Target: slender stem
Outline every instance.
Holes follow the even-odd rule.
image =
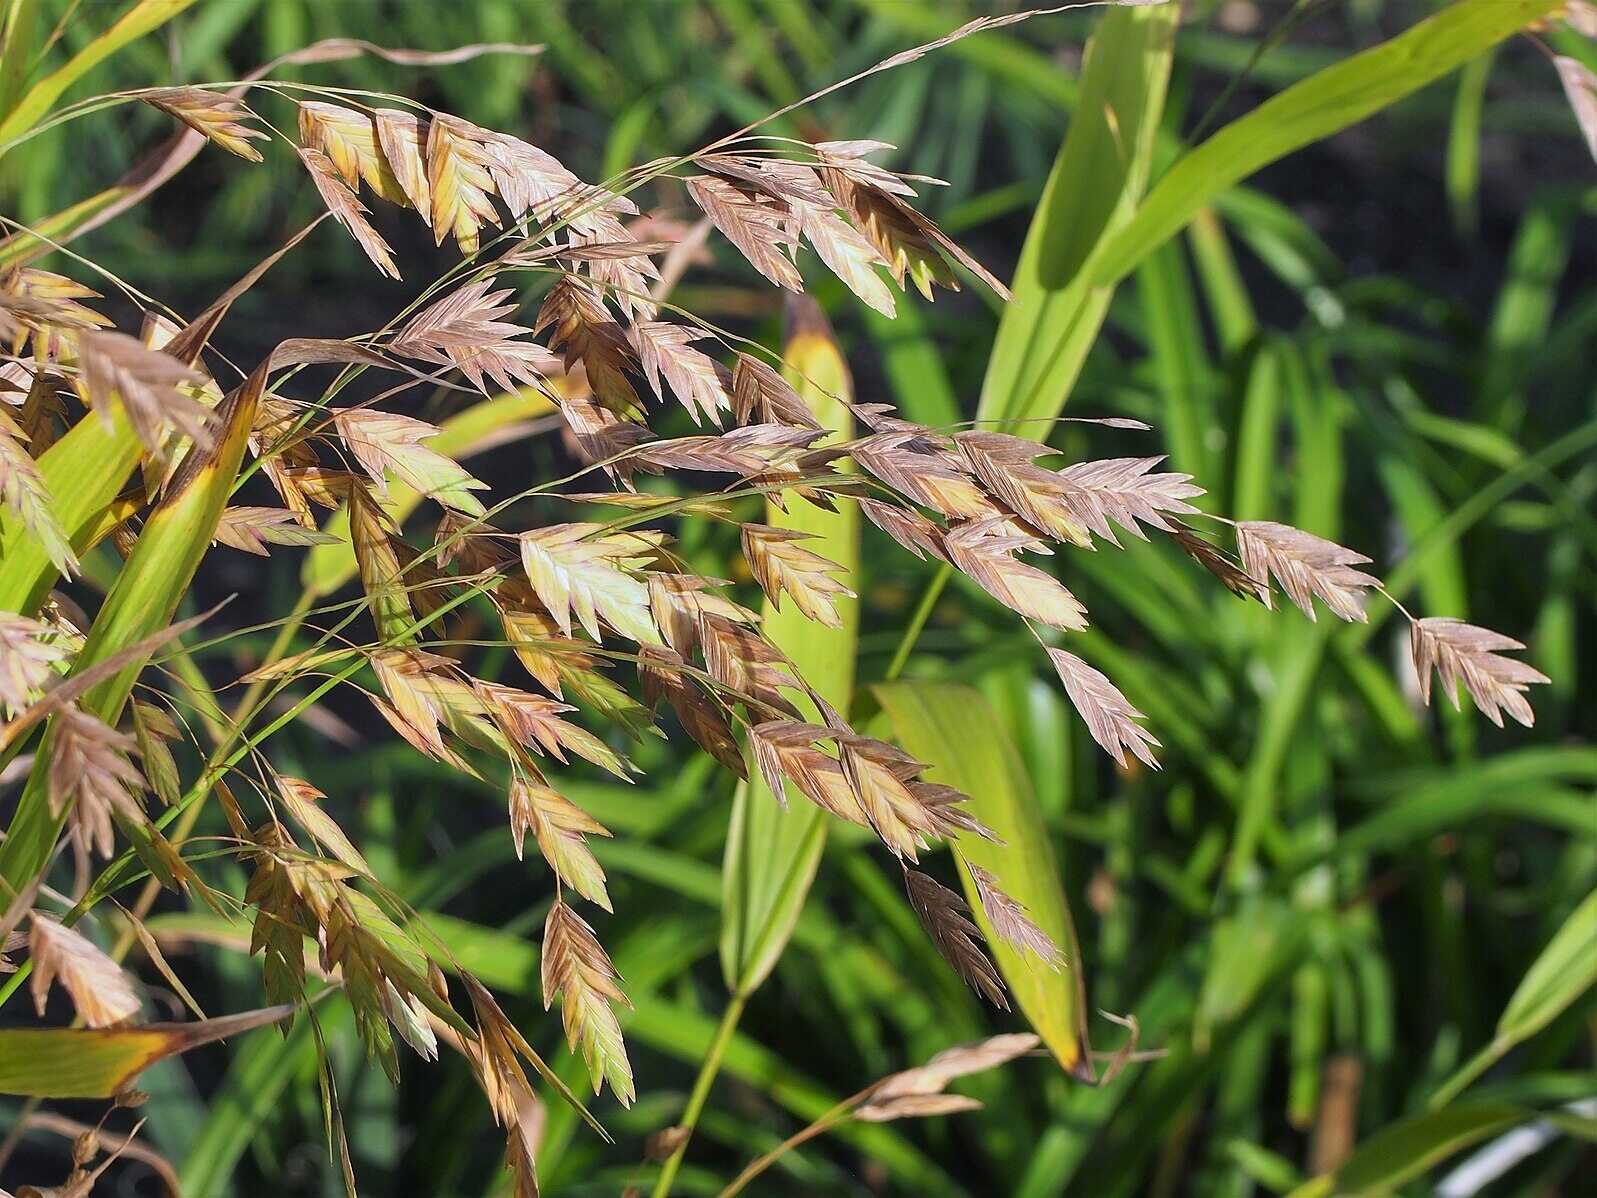
[[[790,1137],[775,1148],[753,1161],[716,1198],[732,1198],[746,1187],[748,1183],[758,1176],[789,1151],[805,1142],[818,1136],[850,1118],[852,1111],[839,1109],[829,1113]]]
[[[1502,1057],[1508,1046],[1494,1040],[1471,1059],[1431,1095],[1426,1104],[1427,1109],[1435,1110],[1447,1105]]]
[[[923,595],[921,601],[904,634],[886,673],[885,680],[891,682],[897,678],[905,666],[915,645],[924,629],[952,573],[950,565],[942,564]]]
[[[726,1051],[745,1007],[748,996],[737,992],[730,999],[698,1074],[679,1125],[684,1133],[681,1142],[664,1164],[652,1194],[654,1198],[666,1198],[684,1158],[693,1131],[702,1113]]]

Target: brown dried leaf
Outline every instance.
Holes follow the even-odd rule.
[[[794,241],[787,227],[785,206],[751,195],[724,179],[713,175],[689,177],[685,185],[694,201],[712,222],[759,272],[776,285],[798,293],[803,291],[802,279],[789,254]]]

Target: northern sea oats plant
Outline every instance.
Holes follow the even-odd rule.
[[[660,732],[665,713],[727,771],[871,832],[901,867],[909,900],[937,951],[981,996],[1004,1008],[1017,970],[1081,972],[1075,946],[1044,929],[1002,874],[963,857],[964,898],[919,867],[933,846],[998,840],[959,789],[924,778],[931,764],[855,724],[846,695],[815,683],[793,646],[765,630],[779,612],[834,629],[853,618],[852,568],[830,558],[809,516],[864,517],[913,555],[963,575],[1027,624],[1094,740],[1118,763],[1158,767],[1159,740],[1112,679],[1069,648],[1091,617],[1067,584],[1072,554],[1150,538],[1195,561],[1241,600],[1362,622],[1372,593],[1391,601],[1365,555],[1286,524],[1205,514],[1198,482],[1151,455],[1071,461],[999,420],[929,428],[819,372],[825,355],[784,359],[670,302],[708,226],[775,287],[798,296],[819,266],[886,317],[909,284],[928,300],[970,276],[1005,300],[1009,291],[916,207],[925,179],[876,166],[874,140],[800,142],[764,134],[765,120],[692,153],[591,185],[529,141],[397,98],[273,81],[263,75],[238,84],[122,92],[0,127],[0,155],[39,130],[140,101],[184,125],[147,177],[207,144],[251,162],[294,154],[329,213],[385,276],[402,266],[370,219],[372,206],[394,205],[460,250],[460,262],[380,330],[344,339],[297,335],[243,367],[208,351],[229,309],[308,229],[195,318],[182,320],[63,248],[50,271],[33,264],[59,246],[49,231],[16,227],[0,248],[0,502],[0,746],[8,776],[24,780],[0,853],[0,902],[10,974],[0,1002],[28,983],[40,1016],[58,986],[89,1030],[0,1030],[0,1090],[37,1097],[118,1096],[155,1059],[251,1025],[297,1019],[336,988],[370,1053],[397,1080],[401,1042],[424,1058],[463,1054],[504,1132],[518,1194],[535,1194],[534,1076],[581,1105],[484,987],[393,891],[323,805],[317,783],[273,768],[269,739],[337,688],[356,689],[414,751],[472,777],[503,782],[514,849],[546,861],[554,897],[541,936],[541,988],[593,1083],[630,1104],[638,1087],[621,1033],[626,991],[602,942],[608,880],[588,841],[611,833],[561,789],[574,757],[630,780],[627,741]],[[141,999],[118,962],[137,942],[181,995],[185,987],[142,924],[161,886],[249,923],[271,1008],[216,1020],[140,1026]],[[306,596],[281,622],[275,652],[229,687],[214,688],[192,662],[206,617],[173,621],[209,552],[269,552],[309,546]],[[562,420],[574,467],[497,499],[447,452],[445,429],[397,409],[421,387],[476,396],[507,420],[552,410]],[[1533,723],[1528,688],[1546,681],[1507,635],[1403,607],[1421,695],[1463,690],[1493,722]],[[972,1101],[942,1092],[950,1080],[1034,1049],[1036,1037],[1012,1034],[962,1048],[871,1087],[814,1127],[957,1112]],[[754,591],[700,572],[671,535],[689,520],[734,526]],[[69,585],[102,541],[123,558],[97,611],[83,611]],[[202,879],[193,862],[218,855],[248,867],[247,889],[232,894]],[[72,925],[113,902],[122,939],[109,955]],[[526,673],[516,684],[477,676],[474,663],[490,648],[510,648]],[[147,312],[138,331],[116,330],[97,302],[112,287]],[[995,18],[878,64],[869,75],[1016,18]],[[214,801],[228,821],[225,839],[191,836],[201,807]],[[695,211],[698,226],[638,208],[644,191]],[[663,1194],[687,1144],[696,1108],[667,1143]],[[85,1148],[67,1184],[84,1193],[105,1164]],[[676,404],[701,431],[682,437],[654,431]],[[276,491],[276,505],[234,501],[256,473]],[[558,518],[529,527],[506,526],[531,498]],[[814,312],[792,300],[799,335],[826,346]],[[185,777],[171,746],[191,742],[204,766]],[[1093,1078],[1082,1026],[1072,1071]],[[308,50],[302,62],[355,53],[343,44]],[[1012,949],[1021,965],[995,963],[986,940]],[[1107,417],[1083,423],[1137,432],[1139,422]],[[325,602],[352,575],[358,600]],[[648,489],[658,474],[677,481],[676,494]],[[295,649],[313,616],[332,621]]]

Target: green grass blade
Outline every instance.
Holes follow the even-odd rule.
[[[984,382],[978,417],[987,420],[1050,419],[1058,414],[1101,327],[1114,287],[1090,285],[1086,269],[1105,238],[1129,222],[1147,182],[1154,139],[1163,108],[1180,5],[1113,9],[1103,17],[1088,45],[1070,131],[1052,169],[1037,214],[1028,233],[1013,283],[1013,302],[1005,309]],[[1046,436],[1046,424],[1011,428],[1017,435]]]
[[[167,496],[148,520],[96,619],[75,664],[75,672],[88,670],[168,626],[211,542],[215,529],[236,481],[266,377],[264,364],[218,411],[225,422],[209,455],[194,454],[172,481]],[[0,894],[17,894],[46,867],[68,813],[51,814],[48,793],[49,740],[39,753],[5,841],[0,846]],[[114,727],[149,654],[143,654],[94,686],[80,700],[80,705]]]
[[[1327,1198],[1334,1194],[1372,1198],[1389,1193],[1464,1149],[1522,1123],[1533,1115],[1529,1110],[1504,1103],[1434,1110],[1390,1125],[1366,1141],[1334,1175],[1320,1177],[1299,1187],[1288,1198]]]
[[[898,744],[933,767],[927,780],[951,784],[972,796],[967,810],[996,833],[1003,843],[962,836],[952,845],[973,910],[986,935],[997,965],[1023,1013],[1065,1070],[1088,1081],[1093,1075],[1086,1032],[1084,986],[1073,925],[1040,810],[1007,729],[979,694],[961,686],[907,681],[873,687]],[[990,871],[1062,950],[1066,960],[1057,972],[994,938],[980,907],[967,867],[973,864]]]
[[[140,0],[109,29],[76,54],[65,64],[35,84],[0,123],[0,143],[9,142],[28,130],[44,116],[62,95],[92,69],[133,41],[157,29],[192,5],[196,0]]]
[[[798,921],[824,846],[826,815],[800,796],[783,809],[752,768],[750,781],[737,789],[723,872],[725,921],[721,943],[722,967],[730,990],[742,996],[752,992],[772,970]],[[847,598],[837,605],[843,626],[832,630],[808,620],[789,603],[780,612],[765,606],[764,630],[823,698],[846,712],[853,689],[858,635],[858,602]],[[819,308],[795,301],[786,347],[787,374],[821,422],[844,438],[851,434],[851,416],[832,396],[850,400],[852,389],[847,367]],[[816,534],[805,546],[837,563],[853,578],[860,568],[858,508],[848,503],[831,513],[794,498],[786,514],[772,506],[766,513],[767,523]]]
[[[45,1098],[106,1098],[128,1087],[140,1072],[161,1059],[283,1019],[296,1009],[292,1004],[208,1020],[117,1029],[58,1028],[54,1029],[0,1029],[0,1093]]]
[[[1562,7],[1559,0],[1461,0],[1391,40],[1327,68],[1275,96],[1221,130],[1181,158],[1154,187],[1132,221],[1116,232],[1090,270],[1093,286],[1111,287],[1188,224],[1204,205],[1254,172],[1294,151],[1366,119],[1461,66],[1537,20]]]

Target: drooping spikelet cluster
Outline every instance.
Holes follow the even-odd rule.
[[[685,194],[753,269],[781,289],[802,290],[805,246],[866,304],[891,315],[895,286],[958,288],[958,269],[1003,287],[912,206],[916,182],[870,163],[877,142],[735,143],[606,188],[585,183],[540,148],[446,114],[302,101],[295,149],[330,212],[384,273],[399,273],[366,202],[406,208],[469,256],[471,270],[383,333],[347,342],[292,340],[271,356],[265,372],[322,362],[487,393],[531,387],[557,405],[588,475],[603,470],[620,490],[562,494],[574,518],[514,532],[492,523],[477,479],[430,444],[438,427],[382,407],[303,404],[265,384],[251,420],[250,445],[283,506],[232,506],[215,525],[215,542],[252,553],[337,539],[317,511],[342,508],[374,639],[270,662],[249,680],[280,687],[297,678],[373,679],[372,704],[416,750],[476,777],[504,762],[511,834],[519,854],[530,836],[556,882],[543,939],[543,987],[593,1076],[627,1102],[635,1090],[618,1019],[621,981],[577,901],[611,909],[605,874],[587,841],[609,831],[561,792],[557,773],[576,756],[626,779],[636,771],[622,751],[572,717],[598,718],[637,738],[669,708],[693,741],[726,767],[871,831],[904,866],[909,897],[939,950],[974,988],[1001,1005],[1004,987],[961,898],[910,865],[936,840],[989,835],[954,789],[925,781],[926,764],[856,728],[806,682],[726,585],[686,568],[662,523],[675,513],[733,523],[731,498],[760,493],[780,503],[851,504],[914,556],[947,564],[1053,639],[1088,625],[1085,605],[1036,559],[1130,537],[1162,536],[1239,594],[1270,603],[1274,586],[1312,617],[1316,599],[1343,620],[1363,620],[1366,593],[1379,585],[1356,553],[1282,524],[1236,523],[1234,555],[1197,532],[1199,487],[1147,456],[1044,465],[1054,450],[1002,431],[936,431],[900,419],[884,404],[849,404],[863,436],[833,439],[774,364],[672,311],[652,291],[676,242],[628,225],[638,208],[621,190],[679,179]],[[141,338],[109,330],[82,286],[26,266],[0,279],[0,331],[11,352],[0,372],[0,501],[66,575],[97,538],[134,536],[129,520],[217,437],[223,390],[208,375],[201,353],[226,304],[180,330],[152,321]],[[246,894],[271,996],[291,1000],[304,992],[309,942],[321,972],[341,978],[367,1045],[393,1071],[396,1034],[427,1057],[445,1040],[467,1055],[511,1140],[510,1158],[530,1190],[530,1149],[517,1127],[525,1060],[548,1072],[481,985],[464,976],[472,1018],[457,1013],[436,952],[374,888],[369,864],[327,814],[309,782],[267,776],[272,819],[257,825],[227,792],[222,805],[254,871]],[[0,616],[0,695],[9,741],[43,720],[51,740],[50,801],[86,849],[110,856],[121,825],[158,878],[201,885],[145,811],[147,788],[171,804],[183,791],[166,744],[179,730],[163,707],[137,702],[124,732],[54,686],[83,641],[63,607]],[[75,403],[79,420],[127,421],[147,463],[144,486],[107,526],[67,527],[37,465]],[[1519,643],[1453,620],[1413,621],[1414,658],[1428,699],[1433,667],[1451,692],[1459,679],[1487,715],[1532,719],[1523,692],[1542,675],[1499,654]],[[799,534],[761,523],[738,524],[749,572],[771,601],[833,626],[850,581]],[[1071,651],[1048,644],[1047,652],[1094,739],[1116,758],[1156,765],[1157,740],[1112,680]],[[148,95],[148,101],[236,155],[259,158],[251,112],[236,100],[182,87]],[[446,648],[455,612],[490,609],[526,674],[525,686],[478,678]],[[990,872],[974,870],[975,892],[993,933],[1055,967],[1061,953]],[[445,512],[425,550],[400,537],[395,488],[429,497]],[[37,919],[34,933],[69,991],[101,965]],[[687,501],[634,491],[640,472],[719,476],[722,491]],[[650,417],[670,396],[706,432],[661,438]],[[877,1098],[922,1106],[942,1083]],[[522,280],[544,288],[534,313],[519,307]],[[107,1019],[127,1006],[114,987],[100,987]]]

